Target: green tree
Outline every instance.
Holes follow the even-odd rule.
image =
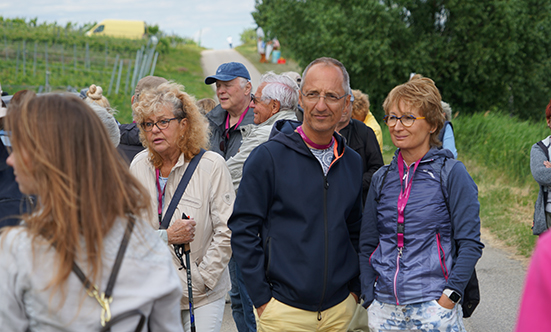
[[[303,66],[319,56],[329,56],[340,60],[349,70],[352,86],[368,93],[376,115],[381,116],[381,105],[388,92],[396,85],[405,82],[412,71],[434,79],[443,96],[455,110],[468,113],[497,109],[525,118],[538,118],[550,97],[551,77],[551,39],[551,3],[543,0],[352,0],[302,0],[257,0],[253,16],[257,24],[270,33],[278,36],[282,46],[292,50],[293,57]]]

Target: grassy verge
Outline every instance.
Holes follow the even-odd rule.
[[[536,239],[531,230],[534,203],[537,197],[538,187],[530,175],[529,160],[530,148],[532,144],[548,135],[544,125],[521,122],[499,114],[489,115],[478,114],[478,115],[459,117],[453,121],[459,158],[465,165],[478,187],[479,193],[481,225],[507,246],[512,248],[517,254],[527,257],[531,255]],[[383,156],[386,164],[390,163],[395,150],[387,128],[382,122],[384,144],[383,149]]]
[[[171,48],[169,53],[160,55],[157,64],[155,71],[155,75],[171,80],[183,85],[187,93],[194,96],[198,99],[212,97],[213,93],[211,87],[204,84],[204,77],[201,65],[201,54],[202,48],[192,45],[183,45],[175,48]],[[109,100],[119,111],[117,117],[120,122],[124,123],[128,123],[132,121],[130,100],[126,97],[110,96]]]
[[[291,59],[287,58],[287,53],[286,55],[284,48],[282,51],[282,57],[287,60],[286,64],[262,63],[259,62],[260,58],[259,54],[257,53],[256,44],[247,43],[249,44],[244,44],[237,47],[235,49],[251,62],[256,68],[262,74],[268,71],[272,71],[278,74],[289,71],[294,71],[302,74],[302,70],[296,62]]]

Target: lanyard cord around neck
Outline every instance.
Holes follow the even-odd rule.
[[[414,168],[412,172],[409,171],[411,167],[408,167],[408,173],[405,182],[405,187],[403,183],[404,173],[404,161],[400,150],[398,157],[398,166],[400,178],[401,190],[398,199],[397,207],[398,209],[397,234],[398,244],[398,250],[401,255],[404,245],[404,231],[405,227],[404,222],[404,211],[410,195],[413,178],[421,159],[415,162]]]
[[[225,127],[225,130],[227,139],[229,139],[230,123],[230,115],[228,111]],[[249,109],[249,107],[247,107],[247,108],[241,115],[238,121],[233,127],[235,129],[238,127],[243,120]]]
[[[311,139],[307,137],[302,128],[302,126],[298,126],[296,130],[307,144],[315,149],[322,150],[328,149],[334,142],[335,140],[334,136],[332,136],[330,143],[326,145],[322,145],[314,143]]]
[[[156,182],[158,193],[158,211],[159,223],[161,223],[162,217],[162,200],[165,192],[166,186],[166,184],[161,190],[160,179],[160,170],[158,169],[156,169]]]

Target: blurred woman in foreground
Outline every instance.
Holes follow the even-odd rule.
[[[183,331],[177,306],[180,298],[181,287],[166,247],[147,223],[134,217],[142,212],[148,206],[148,196],[144,189],[130,173],[115,149],[102,122],[86,103],[74,96],[52,94],[23,100],[17,107],[9,109],[6,120],[12,146],[7,163],[13,167],[21,193],[37,195],[37,205],[34,211],[23,216],[24,225],[8,228],[2,235],[0,250],[0,326],[7,331],[98,331],[105,325],[113,324],[117,331],[142,331],[138,326],[139,320],[145,318],[143,330]],[[119,270],[113,286],[112,297],[105,296],[108,280],[118,265]],[[90,284],[86,285],[77,274],[79,269]],[[128,242],[125,250],[119,250],[123,242]],[[119,252],[123,261],[115,258]],[[127,318],[118,321],[124,313]]]
[[[482,253],[483,246],[480,240],[479,204],[476,185],[461,162],[454,160],[451,151],[437,149],[441,143],[437,138],[444,122],[440,94],[433,81],[427,78],[418,78],[396,87],[390,92],[383,105],[385,112],[385,122],[388,126],[393,143],[398,148],[390,165],[383,166],[373,176],[365,206],[360,237],[360,265],[363,303],[368,307],[369,326],[371,331],[465,331],[462,320],[462,312],[459,303],[476,264]]]

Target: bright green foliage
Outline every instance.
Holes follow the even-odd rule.
[[[395,86],[406,81],[412,71],[434,79],[444,98],[455,110],[465,113],[499,109],[522,118],[538,118],[551,96],[551,2],[542,0],[370,0],[337,1],[333,0],[257,0],[256,10],[253,14],[257,24],[271,35],[277,35],[282,45],[293,49],[293,57],[303,67],[317,57],[328,56],[338,59],[347,67],[351,77],[351,86],[369,93],[375,116],[381,117],[381,105],[389,91]]]
[[[255,43],[256,41],[256,32],[254,28],[248,28],[243,31],[240,36],[240,39],[243,44],[251,43]]]

